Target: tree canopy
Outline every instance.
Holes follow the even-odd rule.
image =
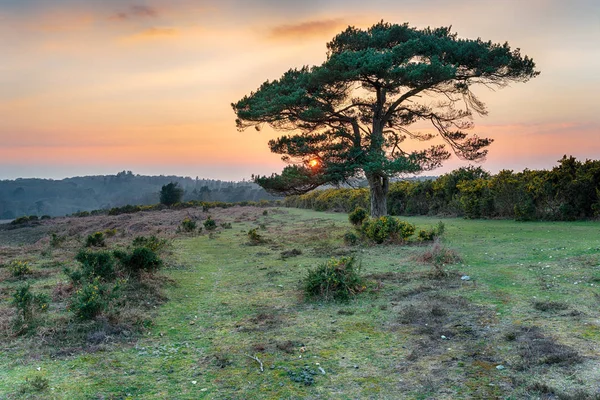
[[[184,190],[179,186],[178,182],[170,182],[170,183],[162,186],[159,194],[160,196],[160,203],[169,206],[181,202],[184,192]]]
[[[487,115],[485,104],[475,96],[470,87],[479,84],[494,89],[503,87],[512,82],[525,82],[539,74],[532,59],[521,54],[519,49],[511,49],[508,43],[499,44],[488,41],[459,38],[449,27],[417,29],[405,24],[390,24],[383,21],[366,30],[349,27],[327,44],[327,58],[322,65],[288,70],[280,79],[263,83],[260,88],[232,105],[237,117],[236,124],[240,131],[252,126],[259,130],[263,124],[289,133],[269,142],[270,151],[282,155],[282,159],[290,163],[281,174],[254,177],[255,181],[268,191],[281,194],[297,194],[306,192],[326,183],[340,184],[353,177],[364,176],[368,179],[371,195],[371,215],[376,216],[387,214],[385,197],[389,187],[389,178],[404,173],[416,173],[438,167],[454,153],[461,159],[476,161],[483,160],[493,140],[465,132],[473,127],[472,115]],[[405,140],[429,141],[437,137],[443,139],[423,150],[407,151]],[[418,121],[430,122],[434,133],[409,129]]]

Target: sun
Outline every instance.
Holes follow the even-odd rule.
[[[318,159],[313,159],[309,161],[309,166],[312,168],[316,168],[320,163]]]

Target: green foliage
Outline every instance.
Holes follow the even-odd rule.
[[[69,310],[73,312],[78,319],[83,320],[89,320],[93,319],[98,315],[105,310],[109,302],[108,289],[106,284],[101,281],[97,276],[88,282],[84,282],[82,286],[76,290],[69,303]]]
[[[159,238],[153,235],[149,237],[141,236],[136,237],[132,242],[132,247],[145,247],[155,252],[159,252],[168,246],[170,242],[163,238]]]
[[[46,391],[49,387],[49,380],[46,378],[36,374],[33,378],[26,378],[26,382],[18,390],[19,394],[24,395],[28,393],[40,393]]]
[[[12,305],[17,309],[17,318],[15,322],[16,327],[20,330],[26,326],[30,326],[35,320],[39,313],[47,311],[49,306],[49,299],[47,295],[43,294],[35,294],[31,292],[29,284],[26,284],[18,287],[13,295]]]
[[[106,246],[104,234],[103,232],[96,232],[87,236],[85,246],[88,247],[104,247]]]
[[[332,259],[317,267],[309,270],[307,275],[303,281],[303,289],[306,296],[310,298],[316,298],[325,301],[348,301],[350,297],[365,290],[364,280],[360,275],[360,265],[356,266],[354,257],[343,257],[339,259]]]
[[[217,227],[217,225],[215,221],[209,216],[206,219],[203,224],[205,229],[208,231],[212,231],[216,229]]]
[[[23,276],[31,274],[32,272],[29,262],[21,260],[12,260],[8,265],[8,269],[12,276],[17,277],[23,277]]]
[[[232,229],[232,227],[231,223],[227,222],[225,223],[221,223],[221,227],[224,229]]]
[[[74,259],[81,263],[81,270],[72,272],[66,271],[74,283],[78,283],[83,277],[86,280],[90,280],[96,278],[107,281],[115,280],[116,274],[114,260],[110,252],[104,251],[92,251],[80,250]]]
[[[183,189],[179,187],[177,182],[170,182],[169,184],[163,185],[159,193],[160,197],[160,203],[169,206],[171,206],[177,203],[180,203],[183,197],[184,191]]]
[[[355,226],[359,226],[362,225],[363,221],[368,217],[368,213],[365,209],[361,207],[357,207],[356,209],[349,214],[349,220],[351,224]]]
[[[290,379],[294,382],[300,383],[309,386],[313,385],[315,381],[315,376],[319,375],[315,370],[307,366],[296,370],[289,370],[287,373]]]
[[[419,230],[417,237],[419,241],[432,241],[444,235],[445,229],[445,224],[440,220],[437,225],[431,229],[425,230]]]
[[[249,244],[252,245],[257,245],[262,244],[266,242],[264,238],[258,232],[258,228],[252,228],[254,229],[250,229],[247,233],[247,236],[249,240]]]
[[[358,235],[355,234],[357,233],[351,232],[346,232],[343,237],[345,245],[351,246],[356,245],[359,241],[360,239]]]
[[[441,176],[434,180],[415,180],[390,183],[388,209],[392,215],[437,215],[464,216],[468,218],[513,218],[520,221],[541,220],[561,220],[588,219],[600,215],[600,161],[590,161],[580,162],[571,157],[564,157],[559,161],[559,165],[550,171],[534,171],[526,170],[520,173],[504,170],[493,176],[480,168],[462,168]],[[285,206],[319,210],[344,211],[353,210],[357,205],[356,198],[362,198],[360,207],[368,207],[368,193],[363,189],[344,189],[314,191],[300,196],[291,196],[285,199]]]
[[[32,222],[38,221],[38,217],[35,215],[32,215],[28,216],[22,216],[17,218],[12,221],[11,220],[11,225],[17,225],[26,224]]]
[[[378,244],[388,241],[397,242],[406,240],[415,233],[415,226],[409,223],[390,216],[383,216],[383,217],[368,219],[364,221],[361,227],[361,232],[369,239]]]
[[[180,231],[189,233],[194,232],[197,228],[197,223],[189,218],[190,217],[186,217],[181,223],[179,227]]]
[[[157,254],[156,252],[147,247],[137,247],[131,252],[115,251],[114,254],[119,261],[124,271],[138,277],[143,272],[153,273],[163,267],[163,262]]]
[[[472,126],[471,117],[473,113],[486,114],[486,106],[474,94],[470,87],[480,84],[500,88],[511,82],[525,82],[538,75],[533,60],[504,44],[460,38],[448,28],[418,29],[382,21],[365,30],[350,27],[336,36],[327,44],[328,52],[326,61],[322,65],[289,70],[279,79],[263,83],[260,88],[232,105],[237,116],[236,123],[239,129],[253,127],[259,130],[264,123],[275,129],[294,133],[269,141],[270,150],[293,164],[284,168],[281,174],[254,177],[254,181],[271,193],[302,194],[326,183],[338,184],[361,175],[367,176],[374,204],[373,212],[385,214],[386,197],[389,179],[402,173],[424,171],[438,167],[454,153],[467,160],[482,160],[493,140],[466,134],[466,130]],[[405,138],[427,141],[439,137],[451,148],[450,152],[442,145],[433,145],[426,150],[409,152],[401,147]],[[418,122],[431,123],[435,133],[425,134],[409,130],[410,126]],[[440,96],[443,100],[432,105],[431,96]],[[464,107],[456,106],[461,101]]]

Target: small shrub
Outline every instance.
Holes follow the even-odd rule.
[[[362,225],[361,230],[366,237],[378,244],[380,244],[386,241],[404,241],[414,234],[415,230],[415,226],[409,223],[390,216],[384,216],[382,217],[365,220]]]
[[[112,237],[116,235],[117,233],[117,229],[115,228],[111,228],[113,229],[107,229],[102,232],[107,236],[105,237]]]
[[[85,246],[88,247],[105,247],[106,245],[105,240],[104,233],[100,232],[96,232],[92,234],[87,236]]]
[[[294,249],[283,251],[280,254],[281,258],[285,260],[285,259],[298,256],[302,254],[302,251],[294,248]]]
[[[159,256],[152,250],[146,247],[137,247],[130,253],[120,251],[116,251],[114,254],[116,258],[120,261],[124,271],[132,274],[135,276],[139,276],[142,271],[149,272],[153,272],[159,270],[163,265],[163,263]]]
[[[296,370],[289,370],[288,373],[289,378],[294,382],[301,383],[307,386],[310,386],[314,384],[314,378],[317,374],[317,372],[307,366]]]
[[[224,229],[232,229],[232,227],[231,223],[222,223],[221,226]]]
[[[190,233],[195,231],[197,227],[197,226],[196,222],[192,220],[188,217],[187,217],[181,222],[180,227],[179,226],[180,231]]]
[[[368,212],[363,208],[361,207],[356,207],[349,215],[349,220],[352,225],[357,226],[357,227],[361,225],[368,216]]]
[[[11,274],[15,277],[23,277],[23,276],[31,274],[32,272],[30,265],[27,261],[16,260],[12,260],[8,265],[8,269]]]
[[[352,296],[360,292],[365,288],[363,280],[360,276],[360,266],[355,266],[355,259],[352,257],[343,257],[339,259],[332,259],[314,269],[308,271],[308,275],[304,279],[303,284],[304,288],[304,292],[308,297],[319,298],[325,301],[337,300],[346,301]]]
[[[22,384],[18,391],[19,394],[24,395],[28,393],[38,393],[46,391],[49,387],[49,381],[47,378],[37,375],[30,379],[27,377],[24,384]]]
[[[14,294],[12,303],[17,310],[17,319],[15,322],[16,327],[20,329],[27,325],[31,325],[34,321],[38,313],[47,311],[49,306],[49,299],[47,295],[43,294],[35,294],[31,292],[29,284],[27,284],[17,288]]]
[[[76,255],[75,259],[82,264],[81,272],[70,273],[67,269],[67,273],[74,283],[78,283],[82,278],[92,279],[93,277],[97,277],[103,280],[109,281],[114,279],[116,274],[114,264],[114,260],[110,253],[105,251],[93,252],[82,250]]]
[[[343,237],[345,245],[351,246],[356,245],[359,241],[359,237],[353,232],[346,232]]]
[[[57,233],[51,233],[50,244],[51,247],[56,248],[61,246],[66,240],[66,236],[62,235],[58,235]]]
[[[428,230],[420,230],[417,236],[418,240],[421,241],[432,241],[436,238],[438,237],[442,237],[445,231],[445,224],[441,221],[439,221],[437,225],[435,227]]]
[[[159,238],[154,235],[150,236],[151,237],[139,236],[133,239],[132,246],[135,247],[144,247],[148,248],[153,251],[158,252],[162,250],[169,245],[168,239],[163,239]]]
[[[217,227],[217,225],[215,221],[209,216],[206,219],[203,224],[205,229],[208,231],[212,231],[216,229]]]
[[[263,210],[263,211],[262,215],[265,216],[269,215],[268,214],[268,210]]]
[[[106,287],[102,283],[97,277],[91,281],[86,283],[76,291],[69,304],[69,308],[79,320],[89,320],[93,319],[103,311],[105,310],[108,304],[107,293]]]
[[[265,239],[258,232],[258,228],[254,228],[249,230],[247,234],[249,241],[250,245],[258,245],[264,243],[265,243]]]
[[[447,276],[447,272],[444,269],[446,265],[460,262],[461,258],[455,250],[448,248],[441,244],[440,240],[436,238],[430,249],[427,250],[417,258],[420,261],[432,265],[434,269],[431,275],[435,278],[442,278]]]

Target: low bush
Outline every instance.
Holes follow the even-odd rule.
[[[104,234],[103,232],[96,232],[87,236],[85,246],[88,247],[104,247],[106,246]]]
[[[356,245],[359,241],[360,239],[358,235],[353,232],[346,232],[343,237],[345,245],[351,246]]]
[[[216,229],[217,227],[217,225],[215,221],[209,216],[206,219],[203,224],[205,229],[208,231],[212,231]]]
[[[27,284],[17,288],[14,294],[12,303],[17,310],[17,314],[15,322],[15,327],[20,331],[26,327],[30,327],[40,313],[48,311],[49,303],[49,299],[47,295],[43,294],[35,294],[31,292],[29,284]]]
[[[264,243],[265,243],[265,239],[258,232],[258,228],[253,228],[248,231],[247,235],[249,240],[249,244],[252,245],[258,245]]]
[[[330,301],[334,300],[343,301],[348,301],[350,297],[360,292],[365,288],[363,279],[360,275],[360,265],[357,266],[353,257],[343,257],[339,259],[332,259],[314,269],[309,270],[307,275],[303,281],[303,289],[306,296],[310,298],[317,298],[324,301]]]
[[[197,226],[196,222],[192,220],[188,217],[186,217],[181,223],[179,227],[180,232],[185,232],[190,233],[195,231],[197,227]]]
[[[420,241],[432,241],[436,238],[443,236],[445,230],[445,226],[443,222],[439,221],[437,225],[431,229],[425,230],[421,230],[418,232],[417,239]]]
[[[143,272],[154,272],[162,268],[163,263],[157,253],[149,248],[145,247],[134,248],[131,253],[120,251],[115,251],[114,254],[119,261],[122,267],[124,272],[131,274],[134,276],[138,276]]]
[[[80,262],[82,267],[80,271],[75,271],[71,273],[69,270],[66,270],[67,275],[69,275],[73,283],[77,284],[83,278],[90,280],[96,277],[100,278],[101,280],[110,281],[116,278],[116,274],[114,260],[110,252],[104,251],[96,251],[96,252],[81,250],[75,257],[76,261]]]
[[[232,229],[232,227],[231,223],[227,222],[228,223],[222,223],[221,226],[223,229]]]
[[[133,239],[132,246],[135,247],[145,247],[155,252],[159,252],[168,246],[170,242],[163,238],[159,238],[154,235],[150,236],[151,237],[139,236]]]
[[[348,217],[351,224],[358,227],[359,226],[364,222],[364,220],[368,218],[368,213],[365,209],[361,207],[357,207],[355,210],[350,213]]]
[[[426,263],[433,266],[432,276],[435,278],[442,278],[448,275],[445,269],[446,265],[455,264],[462,261],[461,257],[455,250],[448,248],[442,244],[437,237],[430,248],[417,257],[418,261]]]
[[[23,277],[23,276],[31,274],[32,272],[30,265],[27,261],[17,260],[12,260],[8,265],[8,269],[12,276],[17,277]]]
[[[97,277],[83,284],[73,295],[69,304],[69,310],[73,312],[78,319],[83,320],[90,320],[94,318],[107,308],[109,301],[106,284],[102,283]]]
[[[368,219],[364,221],[361,227],[362,233],[369,239],[378,244],[380,244],[386,241],[394,241],[392,242],[404,241],[414,234],[415,230],[415,226],[409,223],[390,216],[383,216],[383,217]]]

